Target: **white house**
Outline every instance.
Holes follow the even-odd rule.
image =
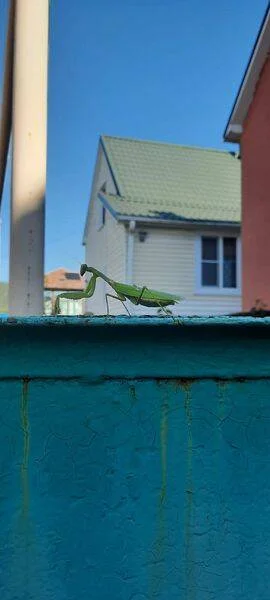
[[[227,314],[241,310],[240,183],[240,159],[235,153],[115,137],[101,136],[99,143],[91,194],[84,232],[85,262],[99,269],[113,279],[181,295],[186,299],[173,308],[174,314],[189,315]],[[87,310],[96,314],[106,314],[105,296],[108,286],[99,279],[95,294],[87,303]],[[125,311],[119,301],[111,299],[110,314],[121,314]],[[134,313],[155,314],[157,310],[129,305],[129,310]]]

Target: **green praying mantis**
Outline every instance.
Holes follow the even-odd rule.
[[[127,307],[124,303],[127,299],[135,305],[140,305],[148,307],[154,307],[159,308],[171,317],[170,311],[165,310],[167,306],[173,305],[183,299],[179,296],[149,289],[146,286],[138,287],[134,285],[124,284],[116,281],[108,277],[103,273],[95,268],[82,263],[80,270],[80,275],[82,276],[87,272],[91,273],[92,275],[84,291],[76,292],[64,292],[58,295],[56,299],[54,312],[59,315],[60,311],[60,299],[62,298],[75,300],[92,297],[95,291],[97,278],[100,278],[107,282],[114,291],[116,295],[108,293],[105,294],[107,310],[107,315],[109,315],[109,309],[108,298],[111,297],[120,301],[129,315],[130,317],[131,315]]]

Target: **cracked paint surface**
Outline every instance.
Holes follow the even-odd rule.
[[[19,414],[15,416],[13,399],[16,391],[11,383],[5,384],[2,394],[2,411],[0,423],[8,454],[2,456],[2,487],[0,504],[3,522],[1,553],[3,568],[0,578],[1,598],[12,600],[19,585],[27,588],[21,598],[62,599],[74,600],[79,584],[81,600],[108,598],[108,588],[112,599],[166,600],[169,592],[172,599],[227,600],[229,594],[238,600],[269,599],[270,531],[269,517],[270,475],[268,456],[270,448],[270,382],[264,381],[259,383],[241,382],[223,385],[210,381],[197,382],[182,386],[167,382],[132,382],[116,381],[92,385],[75,382],[46,382],[30,381],[30,398],[21,397]],[[18,534],[17,513],[26,520],[29,533],[28,541],[23,527]],[[28,444],[31,422],[31,445]]]
[[[0,460],[0,508],[1,530],[0,559],[0,600],[108,600],[255,600],[270,600],[270,462],[270,382],[262,363],[263,378],[245,378],[245,371],[237,378],[218,378],[218,368],[213,377],[166,377],[165,357],[169,355],[168,370],[173,368],[171,354],[160,347],[148,375],[137,377],[136,372],[143,367],[146,373],[146,358],[151,336],[147,334],[142,357],[140,335],[134,328],[138,344],[137,361],[130,362],[129,372],[119,378],[123,356],[122,343],[105,346],[101,338],[94,347],[97,359],[86,337],[81,355],[83,377],[76,372],[68,373],[69,377],[46,375],[47,362],[44,355],[44,376],[5,377],[3,362],[0,377],[0,425],[2,445]],[[115,377],[108,376],[98,348],[120,361]],[[62,352],[68,343],[74,360],[80,335],[70,338],[64,332]],[[55,342],[55,367],[64,369],[63,355]],[[182,347],[181,364],[192,355],[192,343],[187,354]],[[26,343],[24,357],[31,356],[33,345]],[[176,337],[175,357],[180,353],[181,341]],[[102,376],[98,377],[93,365],[96,359]],[[163,368],[164,378],[156,376]],[[158,340],[157,327],[154,340]]]
[[[15,598],[19,586],[27,586],[21,598],[74,600],[79,584],[81,600],[108,598],[108,588],[112,599],[164,600],[169,599],[203,600],[228,599],[228,594],[238,600],[269,599],[270,531],[269,515],[270,475],[268,456],[270,448],[270,382],[265,380],[259,383],[242,382],[221,384],[208,380],[179,386],[169,382],[142,381],[126,382],[120,380],[92,385],[76,382],[30,381],[27,399],[11,382],[3,387],[0,424],[8,453],[2,456],[2,486],[0,507],[3,526],[2,531],[0,589],[3,600]],[[17,513],[21,525],[22,515],[27,522],[29,540],[23,528],[18,532]],[[20,396],[20,411],[15,415],[14,393]],[[32,440],[29,446],[30,423]]]

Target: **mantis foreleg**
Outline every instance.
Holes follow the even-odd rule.
[[[56,299],[54,309],[54,313],[55,315],[59,314],[60,310],[60,300],[61,298],[70,299],[76,300],[86,298],[90,298],[94,293],[96,285],[96,280],[97,278],[94,274],[91,278],[84,291],[76,292],[64,292],[58,295]]]
[[[131,316],[131,315],[128,309],[124,303],[124,300],[126,300],[125,296],[119,295],[114,295],[107,293],[105,294],[107,309],[107,315],[109,315],[109,310],[108,297],[111,297],[116,299],[120,301],[123,305],[126,311],[128,312],[129,316]]]

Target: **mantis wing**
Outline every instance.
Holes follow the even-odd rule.
[[[165,306],[170,304],[174,304],[178,302],[184,298],[177,295],[171,294],[164,292],[141,287],[124,284],[118,282],[114,282],[114,288],[117,292],[126,296],[132,303],[136,304],[138,303],[142,305],[149,306],[157,306],[161,305]]]

